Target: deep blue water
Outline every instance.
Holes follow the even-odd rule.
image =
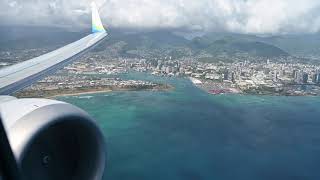
[[[168,82],[176,87],[175,91],[165,92],[152,92],[148,91],[134,92],[114,92],[90,96],[68,97],[58,98],[76,105],[87,111],[96,119],[103,130],[107,142],[108,150],[107,167],[104,178],[106,180],[228,180],[278,180],[293,180],[320,179],[320,97],[285,97],[226,95],[218,96],[210,95],[195,87],[187,79],[171,78],[157,78],[143,74],[129,74],[122,77]]]

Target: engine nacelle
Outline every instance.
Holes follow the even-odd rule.
[[[66,103],[53,100],[41,99],[10,99],[0,104],[1,114],[10,144],[18,165],[21,170],[23,178],[29,180],[100,180],[103,174],[105,163],[105,147],[104,138],[99,128],[86,112],[72,105]]]

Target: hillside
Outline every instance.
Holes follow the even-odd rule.
[[[216,56],[224,54],[228,54],[229,56],[233,56],[242,54],[246,54],[251,56],[268,57],[272,58],[273,57],[280,57],[289,56],[289,54],[283,50],[277,47],[263,42],[253,41],[251,41],[248,37],[247,39],[234,37],[235,36],[226,36],[218,37],[222,39],[215,40],[214,38],[209,38],[206,36],[199,38],[199,37],[194,39],[192,43],[192,46],[200,50],[204,50],[208,53],[214,56]]]
[[[134,30],[122,29],[109,29],[109,38],[93,50],[96,52],[102,52],[114,57],[128,57],[149,58],[169,56],[176,58],[187,56],[199,56],[199,54],[207,54],[204,56],[211,56],[228,55],[229,57],[242,55],[265,57],[277,57],[288,56],[288,53],[272,44],[281,44],[279,40],[262,38],[256,36],[235,34],[215,33],[211,33],[201,37],[197,37],[191,40],[189,40],[168,30],[160,30],[147,32]],[[0,27],[0,50],[7,50],[14,49],[18,50],[48,47],[53,48],[59,47],[81,38],[88,34],[89,30],[85,32],[72,32],[57,28],[35,27]]]

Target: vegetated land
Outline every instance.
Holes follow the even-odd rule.
[[[87,74],[96,73],[101,74],[120,73],[129,70],[151,73],[157,76],[181,76],[198,78],[204,81],[208,81],[208,89],[214,92],[222,92],[226,89],[238,89],[248,94],[310,95],[319,95],[320,74],[319,61],[320,53],[316,50],[320,48],[319,34],[309,35],[273,36],[259,37],[261,36],[226,33],[207,33],[200,36],[172,30],[142,31],[111,29],[109,33],[109,37],[91,52],[65,69],[71,77],[75,74]],[[85,33],[63,32],[66,30],[57,30],[45,28],[31,29],[25,27],[13,29],[2,28],[0,31],[3,36],[0,40],[0,67],[10,65],[45,53],[82,37]],[[118,89],[122,90],[157,89],[150,85],[143,85],[143,82],[133,82],[127,81],[131,86],[122,87],[123,81],[108,79],[88,79],[84,82],[80,79],[70,80],[58,77],[55,81],[41,82],[45,87],[30,90],[29,88],[19,93],[37,97],[46,97],[54,94],[96,92]],[[24,33],[23,37],[19,36],[22,29]],[[138,87],[131,85],[139,85]]]
[[[165,91],[173,89],[173,86],[166,84],[154,84],[150,85],[134,85],[118,87],[116,86],[100,86],[90,87],[92,86],[87,87],[67,88],[56,89],[48,90],[34,89],[34,88],[24,90],[19,92],[15,94],[16,97],[21,98],[32,97],[37,98],[41,97],[42,98],[54,98],[60,96],[75,96],[89,94],[105,93],[113,91]]]

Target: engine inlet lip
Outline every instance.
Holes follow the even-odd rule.
[[[37,109],[24,116],[15,123],[10,129],[8,133],[9,140],[11,139],[15,141],[10,141],[11,146],[17,162],[18,166],[21,167],[24,159],[28,152],[29,147],[31,146],[38,136],[46,130],[60,123],[73,123],[82,124],[92,130],[96,130],[96,136],[99,146],[97,150],[99,153],[100,158],[97,166],[99,168],[96,173],[101,179],[105,166],[106,158],[106,153],[105,148],[106,146],[103,135],[99,128],[96,124],[88,114],[82,110],[72,105],[68,104],[54,104],[52,105],[44,106]],[[92,179],[99,179],[99,177],[95,177]],[[16,140],[19,139],[19,141]]]

